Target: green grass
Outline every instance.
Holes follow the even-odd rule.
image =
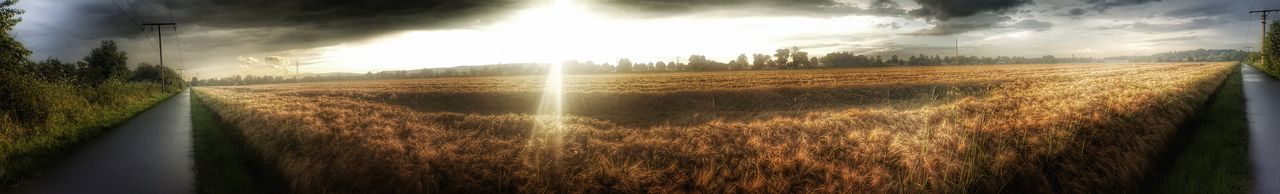
[[[1250,65],[1251,66],[1260,71],[1273,77],[1280,78],[1280,69],[1277,69],[1267,68],[1268,65],[1262,63],[1252,62],[1254,63],[1249,63]]]
[[[275,172],[266,169],[259,160],[243,148],[243,144],[227,124],[222,122],[218,116],[204,104],[196,94],[192,93],[191,98],[191,112],[193,131],[193,141],[197,192],[202,194],[225,193],[243,194],[248,193],[282,193],[283,183]]]
[[[1178,143],[1184,143],[1171,158],[1168,170],[1156,176],[1150,188],[1153,193],[1248,193],[1250,189],[1251,169],[1248,157],[1248,137],[1249,133],[1246,120],[1241,73],[1237,67],[1224,83],[1221,89],[1193,123],[1187,137]]]

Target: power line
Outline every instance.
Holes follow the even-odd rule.
[[[153,40],[149,34],[149,33],[143,33],[143,34],[146,38],[145,39],[150,43],[149,45],[155,49],[160,49],[156,47],[157,44],[154,39]],[[146,29],[146,25],[144,24],[142,25],[140,25],[143,30],[143,32],[145,32]]]
[[[185,58],[181,38],[182,36],[178,29],[178,27],[174,24],[174,33],[177,39],[176,42],[178,50],[179,58],[180,61],[178,70],[180,71],[180,75],[185,69]],[[169,18],[171,23],[176,23],[174,16],[173,18],[172,5],[171,0],[165,0],[165,8],[168,13]]]
[[[1261,15],[1260,20],[1261,18],[1261,36],[1260,40],[1264,40],[1266,35],[1267,21],[1267,17],[1269,12],[1280,12],[1280,9],[1268,9],[1264,10],[1253,10],[1248,12],[1251,14],[1256,13],[1260,13]],[[1265,46],[1266,45],[1261,45],[1260,48]]]
[[[185,70],[185,60],[183,46],[181,39],[182,35],[181,34],[178,30],[177,26],[175,24],[174,28],[177,44],[180,63],[179,70],[180,72],[184,70]]]
[[[162,43],[163,45],[162,32],[162,26],[175,26],[175,30],[176,28],[176,23],[147,23],[142,25],[147,26],[156,26],[157,36],[157,37],[159,41],[159,46],[160,66],[164,66],[163,55],[163,48]]]
[[[167,11],[169,16],[170,22],[175,23],[176,23],[173,16],[171,0],[165,0],[165,8]],[[177,30],[176,26],[175,25],[175,34]]]
[[[119,11],[123,14],[136,26],[140,26],[140,25],[134,17],[128,14],[115,0],[111,0],[111,1]],[[141,31],[141,26],[140,29]]]
[[[131,1],[132,0],[125,0],[126,2],[126,6],[127,4],[134,13],[134,14],[141,18],[143,15],[138,12],[136,8]]]

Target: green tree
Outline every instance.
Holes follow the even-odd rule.
[[[127,53],[118,50],[117,45],[114,41],[107,40],[102,42],[100,47],[92,50],[89,55],[83,59],[87,65],[84,77],[87,81],[96,85],[112,79],[124,79],[128,77],[130,72],[126,65],[127,59]]]
[[[793,65],[791,65],[791,67],[800,68],[800,67],[807,68],[812,67],[812,62],[811,62],[807,52],[799,51],[798,52],[798,48],[797,48],[792,51],[792,52],[791,56]]]
[[[24,45],[9,35],[13,28],[22,20],[17,16],[23,13],[23,11],[12,7],[19,1],[16,0],[0,0],[0,70],[13,70],[28,62],[27,57],[32,53],[24,47]]]
[[[618,61],[617,70],[617,72],[630,72],[634,70],[633,63],[633,62],[626,58],[623,58]]]
[[[699,71],[706,70],[707,66],[709,66],[710,62],[705,56],[701,55],[692,55],[688,57],[688,64],[687,69],[690,71]]]
[[[760,70],[761,69],[766,69],[766,67],[770,62],[770,58],[768,55],[762,54],[754,54],[753,57],[752,65],[752,69]]]
[[[49,58],[35,64],[34,70],[43,78],[47,81],[74,81],[76,77],[76,71],[77,73],[76,65],[71,63],[66,63],[54,58]]]
[[[733,69],[736,70],[745,70],[748,62],[748,57],[744,54],[740,54],[736,59],[734,63],[733,64]]]
[[[1275,70],[1280,69],[1280,22],[1273,22],[1269,27],[1268,31],[1263,40],[1263,48],[1261,48],[1263,65],[1271,70]]]
[[[775,55],[774,55],[777,59],[776,58],[775,62],[777,66],[786,67],[788,66],[789,62],[788,63],[790,56],[792,50],[785,48],[780,48],[782,49],[777,49]]]

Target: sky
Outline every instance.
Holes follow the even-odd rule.
[[[1193,49],[1238,49],[1257,46],[1259,19],[1246,10],[1280,8],[1280,1],[1260,0],[447,0],[423,1],[272,0],[21,0],[16,7],[26,11],[12,35],[33,51],[32,60],[55,58],[78,61],[103,40],[117,41],[129,55],[129,63],[159,63],[157,28],[140,28],[141,23],[174,22],[178,26],[161,28],[165,65],[183,67],[187,76],[220,77],[236,74],[287,75],[295,64],[302,73],[359,72],[509,63],[547,63],[574,60],[614,63],[622,57],[638,62],[675,61],[696,53],[724,63],[740,54],[771,53],[778,48],[795,46],[816,56],[831,52],[848,52],[867,55],[955,55],[957,47],[960,55],[1005,56],[1111,57]]]

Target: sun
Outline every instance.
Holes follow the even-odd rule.
[[[607,26],[609,22],[605,19],[589,12],[578,2],[570,0],[556,0],[546,5],[532,8],[519,12],[509,20],[495,24],[492,29],[494,37],[508,44],[502,44],[500,50],[519,52],[517,57],[534,62],[549,63],[554,63],[579,57],[593,55],[604,46],[602,42],[610,32],[596,27]]]

